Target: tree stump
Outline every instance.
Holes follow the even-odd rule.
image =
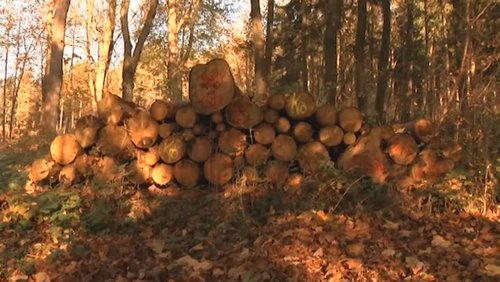
[[[189,81],[189,95],[191,103],[195,111],[200,114],[209,115],[226,107],[232,100],[236,89],[229,65],[225,60],[220,59],[216,59],[204,64],[196,65],[191,69]]]

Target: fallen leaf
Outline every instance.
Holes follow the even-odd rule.
[[[491,264],[487,264],[484,268],[484,274],[488,275],[489,276],[500,276],[500,266]]]
[[[246,269],[243,265],[239,265],[241,266],[235,267],[230,268],[228,272],[228,276],[229,278],[237,280],[245,275],[246,271]]]
[[[224,271],[223,270],[219,268],[215,268],[214,270],[213,268],[212,275],[215,277],[223,276],[224,275]]]
[[[164,250],[165,244],[164,240],[158,239],[153,239],[148,242],[148,246],[157,254],[160,254]]]
[[[423,269],[424,265],[418,258],[411,256],[405,258],[405,262],[410,269],[412,270],[413,274],[417,274],[418,273]]]
[[[196,245],[191,248],[192,251],[200,251],[204,250],[204,248],[202,244],[203,243],[200,243]]]
[[[360,268],[363,264],[361,260],[359,259],[348,258],[346,259],[345,259],[341,262],[349,269],[356,269]]]
[[[349,244],[346,248],[346,252],[349,256],[358,257],[362,255],[364,251],[364,245],[360,243],[352,243],[354,244]]]
[[[178,259],[168,266],[168,270],[181,266],[189,267],[196,271],[206,271],[212,268],[213,268],[213,264],[211,261],[205,260],[204,260],[200,262],[197,260],[188,255],[187,255]]]
[[[383,228],[391,230],[398,230],[399,228],[399,223],[392,222],[388,220],[385,220],[386,223],[382,225]]]
[[[51,280],[49,275],[45,272],[39,272],[33,276],[35,282],[50,282]]]
[[[443,238],[442,236],[438,235],[434,235],[433,238],[432,242],[432,246],[438,247],[447,248],[452,244],[451,242]]]
[[[314,257],[319,257],[323,256],[323,247],[322,249],[321,247],[317,249],[313,254]]]
[[[382,251],[382,256],[386,257],[390,257],[394,256],[396,252],[394,251],[396,250],[390,249],[386,249]]]

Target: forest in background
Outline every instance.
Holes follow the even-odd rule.
[[[0,87],[1,144],[0,149],[0,193],[0,208],[3,218],[0,229],[21,233],[12,243],[0,243],[0,266],[7,262],[24,235],[33,243],[40,239],[32,236],[34,218],[44,224],[49,210],[51,224],[66,227],[69,217],[79,218],[81,210],[90,212],[82,216],[82,229],[73,232],[112,232],[104,244],[92,238],[93,249],[116,242],[131,244],[130,238],[116,237],[124,228],[153,230],[181,238],[185,232],[198,232],[202,222],[225,222],[205,234],[217,233],[219,239],[184,238],[181,244],[165,242],[148,233],[141,242],[132,240],[139,250],[144,250],[143,243],[152,249],[158,261],[144,265],[153,269],[164,260],[196,269],[195,274],[203,273],[207,257],[217,260],[208,250],[210,245],[219,251],[225,249],[224,238],[236,244],[248,239],[265,250],[265,236],[277,253],[287,254],[276,238],[287,239],[288,222],[301,233],[303,223],[316,235],[323,222],[342,222],[341,233],[347,237],[354,233],[364,235],[363,224],[383,227],[369,229],[370,237],[388,237],[400,252],[406,248],[407,229],[416,239],[408,249],[419,250],[418,240],[428,240],[425,234],[432,230],[432,246],[449,255],[463,255],[461,251],[447,249],[453,237],[467,246],[466,262],[460,261],[462,277],[475,277],[474,268],[498,276],[500,262],[491,258],[496,243],[488,236],[499,233],[491,218],[498,218],[500,158],[498,141],[500,137],[499,112],[500,5],[494,0],[430,0],[416,1],[364,0],[252,1],[180,0],[43,0],[23,1],[1,0],[0,17]],[[299,198],[290,199],[270,189],[262,199],[261,191],[251,191],[247,199],[237,193],[221,204],[216,196],[184,195],[180,205],[168,197],[151,200],[128,191],[117,194],[113,185],[97,193],[107,193],[99,203],[95,193],[90,196],[71,191],[50,190],[37,199],[40,203],[39,214],[27,212],[31,198],[21,200],[8,194],[25,184],[24,166],[35,158],[25,153],[43,150],[55,133],[72,132],[79,118],[96,112],[98,102],[112,94],[147,108],[157,99],[176,101],[188,100],[190,68],[216,58],[223,58],[228,62],[237,85],[243,94],[259,105],[278,94],[311,93],[318,105],[331,104],[340,109],[351,105],[363,111],[365,123],[373,125],[404,124],[423,117],[436,122],[441,140],[457,143],[464,148],[460,163],[442,179],[411,191],[401,190],[402,202],[411,203],[401,217],[360,212],[363,204],[370,213],[380,191],[375,184],[351,179],[337,171],[326,177],[317,189],[305,188]],[[433,259],[419,252],[404,255],[400,272],[391,277],[397,280],[410,273],[421,279],[453,273],[449,266],[433,265]],[[350,240],[340,243],[339,250],[348,256],[368,258],[379,252],[370,242],[354,243]],[[247,246],[251,251],[234,247],[244,259],[233,258],[231,262],[236,278],[254,274],[240,273],[241,260],[263,256],[258,250]],[[7,268],[33,275],[32,261],[21,254],[18,261]],[[125,205],[143,221],[126,222],[112,221]],[[82,265],[103,268],[109,257],[81,262],[78,273],[89,273]],[[484,217],[476,223],[476,218],[461,221],[452,216],[463,211]],[[305,213],[298,219],[293,216],[271,221],[288,209]],[[347,272],[360,268],[356,260],[335,265]],[[332,213],[313,212],[319,223],[305,211],[309,204]],[[323,244],[308,246],[318,258],[323,256]],[[466,241],[475,229],[482,243]],[[295,262],[279,265],[275,278]],[[300,235],[295,251],[305,246],[304,235]],[[178,228],[179,214],[186,217],[183,230]],[[441,212],[447,219],[442,223],[432,216]],[[261,278],[271,275],[254,265]],[[342,215],[332,215],[341,201]],[[362,267],[364,277],[370,277],[370,270]],[[234,237],[225,237],[232,228],[236,229]],[[220,269],[210,264],[211,276]],[[167,227],[161,230],[154,223],[159,221]],[[260,225],[263,216],[271,226]],[[204,247],[209,254],[197,256]],[[57,207],[51,205],[57,192]],[[52,263],[44,259],[44,268]],[[317,272],[304,271],[316,277]],[[73,241],[69,246],[79,248]]]

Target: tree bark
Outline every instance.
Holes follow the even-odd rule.
[[[98,102],[102,99],[104,94],[103,90],[110,61],[112,55],[114,42],[113,41],[113,37],[115,25],[116,7],[116,0],[107,0],[108,8],[106,20],[104,25],[104,29],[102,35],[102,39],[99,43],[99,49],[98,60],[96,69],[95,88],[95,94]]]
[[[123,0],[120,13],[120,19],[124,44],[124,57],[122,75],[122,96],[125,101],[133,101],[133,94],[135,75],[139,60],[146,40],[151,30],[156,13],[159,0],[151,0],[147,14],[135,47],[132,46],[129,28],[128,16],[130,0]]]
[[[255,95],[254,99],[257,101],[264,101],[266,98],[266,85],[265,68],[264,51],[265,41],[263,32],[261,12],[260,11],[260,0],[251,0],[251,11],[250,15],[252,24],[252,41],[254,50],[255,70],[254,68],[255,76]]]
[[[45,131],[55,131],[58,120],[60,96],[62,87],[63,75],[63,53],[65,45],[65,40],[64,42],[67,15],[71,0],[54,0],[54,15],[52,19],[52,25],[50,45],[50,56],[47,62],[47,66],[48,72],[46,72],[42,81],[42,105],[43,103],[42,113],[43,117],[42,122],[42,126]]]
[[[274,10],[275,0],[268,0],[267,15],[266,33],[265,54],[265,76],[268,88],[270,84],[271,76],[272,58],[274,45],[273,44],[273,34],[274,14]]]
[[[358,103],[358,107],[363,111],[365,109],[366,89],[365,72],[364,74],[365,62],[365,54],[364,49],[365,45],[366,27],[367,20],[366,16],[367,12],[367,0],[358,0],[357,14],[358,18],[357,25],[356,38],[354,54],[355,58],[355,90]]]
[[[387,86],[387,82],[389,74],[389,67],[388,69],[389,61],[390,40],[391,26],[391,19],[390,0],[382,0],[383,20],[383,30],[381,46],[379,62],[378,78],[376,100],[375,105],[378,116],[379,121],[384,122],[384,111],[385,97]]]
[[[337,66],[337,36],[340,29],[342,10],[342,0],[329,0],[326,5],[326,27],[324,39],[324,54],[325,68],[324,87],[327,97],[328,102],[331,104],[335,104],[336,97],[338,69]]]

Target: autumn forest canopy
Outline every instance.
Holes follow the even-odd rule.
[[[500,277],[499,230],[500,122],[499,95],[500,67],[500,4],[493,0],[237,0],[0,0],[0,281],[186,281],[363,281],[371,278],[388,282],[409,279],[421,281],[494,281]]]

